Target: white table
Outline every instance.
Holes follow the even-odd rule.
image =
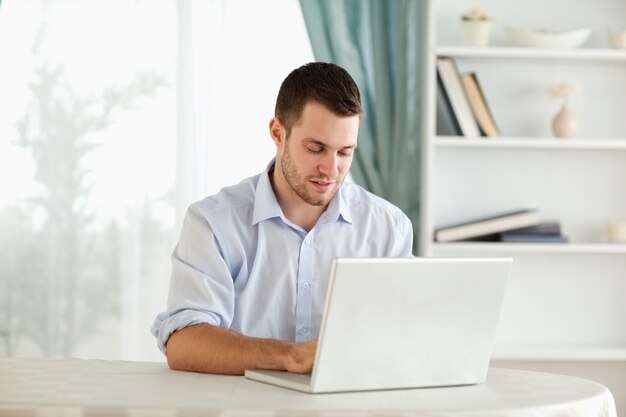
[[[353,393],[310,395],[252,381],[239,377],[209,375],[172,371],[163,363],[86,360],[66,360],[2,358],[0,362],[0,417],[17,415],[42,417],[51,416],[89,417],[94,416],[270,416],[391,416],[398,417],[421,416],[482,416],[556,416],[616,417],[614,398],[604,386],[584,379],[537,372],[491,368],[486,383],[474,386]]]

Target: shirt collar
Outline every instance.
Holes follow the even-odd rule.
[[[279,217],[284,219],[282,211],[279,205],[270,182],[269,175],[273,171],[276,159],[272,159],[264,171],[260,176],[256,187],[253,218],[252,223],[254,225],[265,220]],[[352,214],[349,205],[346,201],[345,190],[345,186],[342,184],[338,191],[331,201],[324,215],[325,219],[323,223],[327,223],[341,219],[346,222],[352,224]]]
[[[255,192],[255,198],[252,224],[255,225],[260,222],[271,218],[282,217],[282,210],[281,210],[275,195],[270,182],[269,176],[274,167],[275,159],[272,159],[259,178]]]
[[[347,223],[352,224],[352,215],[349,204],[346,201],[346,188],[343,183],[336,194],[331,201],[325,213],[326,218],[325,223],[328,223],[332,221],[337,221],[341,219]]]

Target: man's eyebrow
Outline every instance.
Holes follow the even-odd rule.
[[[304,142],[321,146],[325,148],[326,148],[330,147],[327,144],[320,140],[313,138],[307,138],[303,140],[305,141]],[[347,146],[341,147],[341,149],[354,149],[358,146],[355,144],[351,145]]]

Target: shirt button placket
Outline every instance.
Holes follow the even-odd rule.
[[[314,236],[312,230],[304,239],[300,249],[300,260],[298,268],[297,287],[296,316],[296,342],[304,342],[311,339],[312,317],[312,303],[313,305],[311,286],[311,282],[313,278],[315,254],[313,246]]]

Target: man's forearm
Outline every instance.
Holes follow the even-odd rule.
[[[311,372],[316,346],[316,341],[303,344],[299,343],[293,343],[270,339],[263,339],[244,336],[232,331],[205,324],[199,324],[182,329],[172,334],[167,343],[167,354],[168,364],[172,369],[207,373],[222,374],[243,375],[245,368],[285,370],[303,373]]]

